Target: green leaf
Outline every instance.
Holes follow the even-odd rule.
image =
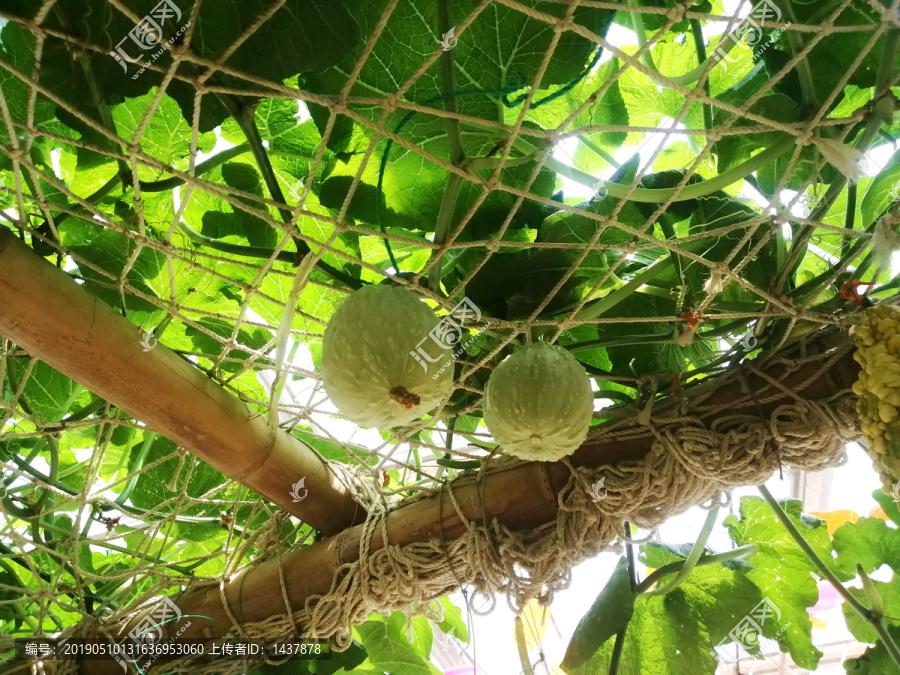
[[[271,9],[265,0],[223,0],[214,4],[202,3],[191,31],[190,52],[202,60],[221,62],[228,68],[258,80],[278,82],[297,74],[319,71],[345,58],[359,41],[347,0],[288,0],[251,32],[246,30]],[[134,21],[104,0],[61,0],[42,20],[48,29],[72,34],[96,48],[79,55],[86,61],[84,70],[71,57],[69,44],[49,35],[44,45],[39,80],[53,93],[82,111],[94,109],[93,91],[98,90],[104,101],[114,104],[126,97],[142,96],[159,84],[172,63],[170,52],[153,45],[144,49],[127,37],[135,26]],[[178,102],[185,120],[192,121],[195,89],[186,82],[177,78],[168,83],[168,93]],[[213,97],[205,97],[200,112],[200,131],[210,131],[226,117],[225,108]],[[173,39],[193,15],[193,0],[178,0],[181,17],[171,16],[161,24],[164,40]],[[150,61],[163,71],[149,70],[139,74],[139,65],[127,64],[126,69],[108,54],[120,46],[130,58]],[[221,73],[216,74],[216,82],[231,89],[259,89],[259,85],[245,77]],[[156,0],[134,0],[128,8],[138,17],[148,15],[157,4]],[[14,3],[22,16],[33,17],[38,9],[34,3],[20,1]],[[97,86],[91,87],[83,73],[89,69]],[[199,74],[196,68],[188,67],[188,76]]]
[[[39,128],[51,130],[71,136],[57,119],[54,104],[41,96],[34,98],[34,109],[29,114],[29,103],[31,99],[31,87],[5,68],[0,68],[0,89],[6,102],[7,109],[12,120],[21,123],[28,122]],[[11,21],[4,25],[0,34],[0,60],[6,63],[27,76],[34,76],[35,54],[35,37],[28,28]],[[0,129],[0,141],[7,146],[10,142],[7,124],[1,124]],[[11,162],[6,154],[1,154],[0,159],[0,169],[11,169]]]
[[[733,541],[739,546],[756,543],[761,551],[747,560],[757,569],[747,572],[747,576],[760,590],[763,596],[781,612],[778,620],[764,622],[763,636],[777,640],[782,651],[789,651],[794,661],[801,667],[814,670],[822,654],[811,642],[811,622],[806,608],[815,605],[818,599],[818,591],[813,573],[815,568],[765,502],[760,497],[742,497],[740,516],[729,515],[724,522]],[[801,513],[801,502],[797,500],[785,500],[780,503],[818,556],[827,562],[831,561],[831,544],[824,521]]]
[[[875,84],[878,69],[885,50],[884,35],[871,46],[867,45],[872,35],[866,35],[867,30],[881,23],[881,14],[874,6],[860,0],[852,0],[837,16],[832,25],[836,27],[857,27],[857,30],[835,32],[818,38],[804,58],[808,63],[812,75],[811,80],[819,103],[826,101],[840,84],[850,84],[865,88]],[[804,23],[810,20],[815,24],[822,20],[822,5],[818,3],[808,3],[792,0],[790,4],[798,23]],[[786,53],[791,53],[787,35],[783,32],[776,41],[777,48]],[[900,55],[895,55],[895,61],[890,72],[896,72],[900,66]],[[848,65],[861,57],[861,63],[853,69],[848,69]],[[784,10],[789,0],[774,0]],[[800,39],[804,49],[811,40]],[[775,49],[770,47],[763,55]]]
[[[167,513],[176,510],[185,515],[217,515],[221,508],[219,504],[195,504],[186,508],[177,500],[165,506],[160,506],[179,494],[183,488],[188,497],[197,498],[213,491],[218,487],[225,487],[229,480],[220,472],[207,464],[193,459],[191,455],[185,455],[182,470],[175,485],[170,485],[178,472],[181,459],[177,453],[175,444],[163,437],[157,436],[148,452],[134,490],[131,495],[130,500],[133,505],[143,509],[160,510]],[[134,472],[139,449],[136,445],[129,458],[128,467],[129,472]],[[184,479],[188,474],[190,470],[190,478],[184,487]],[[191,471],[190,463],[194,465]]]
[[[767,147],[783,136],[781,132],[773,131],[759,134],[728,135],[714,144],[714,149],[719,158],[718,168],[720,173],[725,170],[749,158],[755,150]],[[798,105],[786,95],[771,93],[758,100],[748,108],[748,112],[777,124],[789,124],[797,120],[799,113]],[[742,117],[729,123],[729,128],[749,127],[758,127],[766,123],[757,120]],[[714,106],[713,111],[714,124],[721,125],[733,117],[733,114]],[[743,87],[741,93],[749,93],[749,87]]]
[[[746,575],[755,567],[742,559],[735,558],[721,563],[695,567],[690,574],[678,587],[688,602],[702,616],[702,627],[709,635],[713,646],[730,642],[729,635],[740,623],[763,599],[761,592]],[[692,548],[692,544],[674,546],[660,542],[641,546],[641,559],[644,564],[658,569],[670,563],[686,559]],[[754,645],[746,645],[751,651]]]
[[[883,620],[886,626],[894,628],[900,628],[900,576],[894,574],[889,582],[873,581],[874,586],[884,605],[884,616]],[[842,611],[849,630],[858,641],[871,644],[876,643],[879,638],[878,634],[871,624],[863,620],[845,601],[842,606]],[[871,603],[862,589],[852,587],[847,589],[864,607],[871,607]]]
[[[897,671],[897,665],[880,639],[874,647],[869,647],[862,656],[845,661],[843,665],[848,675],[894,675]],[[900,627],[894,626],[887,629],[895,643],[900,644]]]
[[[547,296],[570,270],[575,269],[557,293],[546,305],[544,314],[556,313],[578,301],[608,270],[610,263],[622,255],[614,246],[630,240],[632,236],[603,222],[578,213],[560,211],[548,216],[539,227],[536,241],[571,244],[573,248],[530,248],[509,253],[496,253],[491,256],[466,286],[469,297],[489,315],[508,319],[525,318],[547,300]],[[620,201],[608,196],[602,199],[578,204],[579,209],[598,216],[609,216]],[[613,182],[628,183],[635,176],[639,158],[635,156],[614,173]],[[596,238],[595,245],[613,247],[608,250],[591,250],[576,268],[576,262],[582,255],[584,245]],[[634,205],[626,204],[623,211],[636,213]],[[608,281],[604,287],[609,287],[614,282]],[[619,215],[621,221],[627,216]]]
[[[562,664],[566,672],[571,672],[590,660],[594,653],[610,638],[625,629],[634,612],[635,596],[632,589],[627,558],[623,556],[619,561],[608,582],[577,626],[570,641]]]
[[[856,229],[867,229],[887,207],[900,196],[900,151],[896,151],[892,156],[886,167],[877,175],[862,199],[860,206],[859,217]]]
[[[627,630],[617,675],[712,675],[717,665],[710,648],[711,638],[702,624],[700,614],[692,607],[680,587],[671,593],[661,596],[638,596],[634,606],[634,612]],[[571,675],[592,675],[609,672],[614,641],[609,640],[589,661],[579,668],[565,670]]]
[[[405,635],[398,636],[394,624],[383,620],[369,620],[359,626],[355,629],[358,633],[368,655],[367,662],[392,675],[440,675],[439,671],[411,645]]]
[[[228,373],[237,372],[248,367],[247,360],[253,358],[252,354],[239,349],[232,349],[223,355],[222,341],[231,340],[234,330],[234,324],[221,318],[203,317],[196,322],[199,327],[187,326],[185,332],[193,342],[196,351],[213,361],[223,358],[220,368]],[[261,350],[272,338],[272,334],[264,328],[256,326],[243,325],[234,340],[239,344],[253,350]],[[260,361],[268,363],[267,359]],[[207,334],[204,329],[213,335]]]
[[[166,255],[148,247],[141,247],[135,259],[130,259],[138,246],[135,240],[114,230],[102,230],[85,243],[67,247],[78,265],[79,273],[86,279],[85,288],[116,309],[122,308],[123,297],[114,288],[117,280],[123,275],[126,265],[131,265],[126,275],[129,285],[134,291],[126,288],[124,297],[125,307],[131,321],[138,325],[148,325],[162,318],[164,312],[149,301],[141,297],[137,293],[155,300],[159,297],[151,285],[156,285],[166,267]],[[156,286],[162,291],[165,286]]]
[[[623,376],[676,374],[702,365],[713,358],[713,346],[707,341],[697,339],[683,347],[673,342],[641,344],[639,338],[651,336],[671,336],[675,327],[674,323],[660,322],[630,323],[626,322],[603,324],[601,330],[604,339],[623,338],[636,335],[635,344],[623,346],[613,346],[605,348],[610,360],[612,374]],[[619,319],[653,317],[671,317],[677,313],[674,299],[636,293],[604,314],[601,318],[614,318]]]
[[[882,490],[877,490],[872,493],[873,498],[877,501],[885,513],[895,524],[900,525],[900,504],[892,496]]]
[[[253,211],[265,213],[266,209],[259,203],[245,197],[237,198],[249,207],[250,212],[229,205],[226,212],[208,211],[202,215],[202,234],[215,239],[231,238],[242,244],[246,243],[252,246],[273,249],[283,235],[260,217],[254,215]],[[264,198],[262,175],[254,167],[240,162],[228,162],[221,166],[222,177],[228,186]]]
[[[21,602],[23,598],[24,589],[18,591],[13,589],[21,589],[21,581],[17,578],[15,574],[5,569],[0,568],[0,620],[8,621],[12,619],[18,614],[17,609],[22,605],[17,606],[11,603]]]
[[[305,180],[318,151],[321,140],[320,133],[313,120],[299,121],[300,109],[298,101],[291,99],[264,99],[255,110],[255,123],[262,140],[268,144],[267,150],[274,165],[285,169],[298,178]],[[221,134],[224,139],[235,144],[245,143],[247,139],[234,118],[229,118],[222,125]],[[322,159],[323,164],[327,166],[334,154],[325,150]]]
[[[167,95],[163,95],[148,122],[144,121],[158,92],[155,87],[143,96],[127,100],[123,103],[114,107],[111,112],[119,136],[127,142],[139,144],[143,152],[167,164],[181,159],[182,169],[187,169],[187,164],[184,160],[190,153],[192,131],[189,125],[180,114],[177,102]],[[138,165],[138,176],[145,180],[153,180],[168,177],[167,173],[161,172]],[[215,136],[211,133],[199,134],[198,149],[202,152],[210,152],[215,144]]]
[[[435,625],[444,633],[451,635],[464,642],[469,642],[469,633],[465,622],[462,617],[462,610],[451,602],[448,598],[444,597],[437,601],[441,604],[443,612],[443,620]]]
[[[900,529],[889,527],[885,521],[879,518],[860,518],[857,522],[844,524],[834,532],[833,547],[837,554],[836,563],[848,577],[856,576],[856,565],[860,564],[868,574],[885,564],[891,565],[895,572],[900,572]]]
[[[531,85],[555,36],[551,26],[516,9],[495,2],[481,11],[459,39],[453,51],[457,72],[457,88],[468,92],[455,97],[460,113],[497,122],[503,106],[497,94],[480,94],[475,90],[493,90]],[[400,3],[390,15],[384,34],[403,36],[404,49],[398,51],[393,40],[379,40],[354,81],[350,96],[382,96],[397,89],[398,83],[407,81],[421,66],[421,56],[439,49],[440,40],[435,4]],[[417,230],[434,227],[447,174],[445,170],[407,148],[393,144],[384,175],[385,223]],[[540,87],[569,82],[584,70],[596,45],[573,31],[563,31],[541,80]],[[420,112],[406,123],[399,133],[422,150],[444,159],[449,156],[445,120]],[[342,64],[305,79],[305,87],[324,94],[338,94],[345,88],[349,74],[354,71],[359,54],[351,50]],[[412,81],[404,95],[407,100],[442,108],[434,99],[442,95],[440,78],[434,71]],[[386,5],[384,1],[360,3],[354,17],[360,34],[367,37],[380,21]],[[463,133],[464,151],[471,157],[487,156],[499,140],[494,133],[467,132]],[[607,11],[579,7],[574,14],[575,22],[601,34],[612,15]],[[452,25],[459,25],[479,6],[477,0],[466,0],[450,4]],[[465,182],[457,204],[457,213],[464,214],[481,193],[482,186]],[[380,144],[376,156],[368,161],[361,179],[370,186],[378,185],[379,156],[387,146]],[[554,16],[562,16],[565,7],[535,0],[526,0],[524,5]],[[383,112],[379,106],[355,104],[357,113],[382,124]],[[337,168],[333,175],[356,176],[363,158],[359,156]],[[407,113],[400,111],[392,115],[385,125],[394,131]],[[504,170],[503,183],[517,187],[506,174],[521,174],[523,166]],[[419,223],[390,221],[390,212],[409,218],[418,217]],[[488,198],[512,202],[510,194],[495,190]]]
[[[77,397],[84,391],[83,387],[42,361],[34,359],[34,364],[27,380],[20,400],[32,410],[39,421],[48,422],[58,422],[68,413]],[[25,357],[16,357],[8,360],[12,374],[15,378],[18,387],[22,387],[24,375],[31,360]]]

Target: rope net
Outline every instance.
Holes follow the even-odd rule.
[[[839,462],[844,442],[858,435],[851,393],[812,403],[797,398],[761,421],[750,391],[730,414],[709,395],[690,396],[695,382],[733,376],[740,362],[782,357],[793,369],[812,358],[825,371],[850,347],[777,355],[796,336],[845,327],[867,297],[889,297],[896,285],[889,272],[900,175],[892,144],[898,10],[895,0],[649,2],[252,0],[248,2],[15,0],[0,10],[0,223],[135,325],[135,340],[172,349],[221,386],[316,450],[369,510],[363,540],[377,536],[397,503],[433,494],[472,463],[488,472],[509,463],[480,422],[482,391],[492,368],[517,345],[540,339],[564,345],[584,364],[595,388],[595,434],[615,438],[651,428],[655,439],[644,461],[572,471],[556,522],[523,533],[471,521],[461,539],[379,549],[344,568],[327,598],[233,630],[266,638],[293,632],[348,640],[350,627],[372,611],[434,612],[434,599],[465,583],[488,595],[505,592],[517,606],[561,587],[572,564],[616,543],[626,520],[648,530],[688,506],[719,501],[732,486],[759,483],[781,466],[810,471]],[[5,638],[122,627],[145,602],[205,584],[219,584],[244,568],[312,543],[316,532],[4,338],[0,362],[4,508],[0,523],[0,620]],[[373,283],[399,283],[419,294],[444,317],[466,302],[478,315],[461,327],[453,393],[426,418],[384,434],[345,422],[320,387],[321,335],[331,315],[352,290]],[[680,403],[659,415],[650,404],[666,395]],[[593,500],[592,487],[605,476],[608,499]],[[775,379],[769,394],[793,397],[791,389]]]

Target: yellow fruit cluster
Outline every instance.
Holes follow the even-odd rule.
[[[852,332],[857,349],[853,357],[862,367],[858,380],[853,386],[853,390],[858,396],[857,409],[861,422],[862,430],[868,442],[869,454],[882,479],[886,490],[890,490],[893,484],[900,480],[900,308],[884,304],[867,310],[862,320],[854,327]]]

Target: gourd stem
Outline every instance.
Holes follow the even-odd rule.
[[[389,395],[392,400],[402,405],[407,409],[410,409],[420,404],[421,400],[419,396],[409,391],[404,386],[396,386],[390,390]]]

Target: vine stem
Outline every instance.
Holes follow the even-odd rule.
[[[674,579],[669,582],[666,586],[647,592],[648,595],[663,595],[672,591],[686,579],[696,566],[701,556],[705,549],[707,541],[715,526],[717,517],[719,512],[719,507],[717,506],[712,509],[708,512],[705,522],[693,547],[681,568]]]
[[[196,166],[194,175],[199,176],[239,155],[250,151],[249,145],[245,143],[225,150],[207,159]],[[184,184],[185,180],[177,176],[156,181],[140,182],[141,192],[161,192],[169,190]],[[83,200],[90,204],[95,204],[109,194],[119,182],[119,175],[114,175],[110,180]],[[57,227],[73,213],[64,213],[54,220]],[[86,209],[76,206],[72,211],[88,213]]]
[[[821,576],[830,582],[837,592],[842,596],[853,611],[862,619],[871,625],[878,634],[892,659],[900,669],[900,650],[888,632],[880,615],[862,605],[849,591],[826,564],[812,548],[787,514],[765,485],[759,485],[758,490],[799,547],[816,568]]]
[[[729,551],[700,557],[695,564],[695,568],[753,555],[759,551],[758,545],[750,544]],[[668,564],[656,570],[645,578],[635,589],[635,593],[644,593],[662,578],[670,574],[678,572],[686,565],[687,559]]]
[[[690,24],[691,32],[694,43],[698,61],[698,65],[706,62],[707,56],[704,38],[700,21],[696,19],[691,19]],[[713,128],[713,123],[711,106],[707,103],[703,103],[702,107],[704,120],[704,125],[707,130]],[[705,78],[703,85],[704,92],[707,98],[711,97],[710,85],[709,78]]]
[[[620,168],[621,163],[617,161],[613,155],[609,153],[599,146],[595,144],[586,137],[586,132],[578,135],[578,141],[587,148],[596,154],[602,159],[615,168]],[[509,162],[507,162],[506,166],[510,166]]]
[[[813,109],[817,109],[819,106],[810,65],[808,58],[804,57],[798,62],[798,72],[799,76],[802,102],[803,101],[805,110]],[[803,49],[803,45],[799,37],[795,32],[788,30],[787,35],[788,43],[792,53],[795,58]],[[792,2],[784,3],[784,8],[791,23],[797,23],[797,18],[792,6]]]
[[[270,249],[233,244],[220,241],[202,234],[194,230],[182,220],[178,226],[179,230],[193,242],[219,251],[241,256],[265,259],[272,258],[274,251]],[[291,263],[295,260],[295,254],[288,251],[282,251],[275,255],[275,260]]]
[[[610,667],[607,675],[617,675],[624,645],[624,641],[626,634],[626,630],[622,630],[621,632],[617,633],[610,662]]]
[[[640,49],[643,49],[647,43],[645,28],[643,22],[642,14],[637,11],[629,11],[631,18],[632,26]],[[658,73],[658,70],[652,57],[651,50],[647,49],[641,56],[642,63],[648,68]],[[641,7],[640,0],[630,0],[631,7]]]
[[[656,189],[636,187],[606,181],[602,184],[608,194],[617,198],[625,198],[629,201],[648,203],[660,203],[670,200],[676,202],[699,198],[725,188],[747,176],[751,173],[784,155],[797,144],[793,135],[782,139],[763,151],[713,178],[707,179],[677,188],[666,188]],[[557,173],[583,185],[596,189],[597,177],[570,166],[549,155],[544,160],[546,166]],[[532,152],[535,148],[520,137],[515,141],[515,146],[524,152]]]
[[[897,47],[900,36],[900,29],[894,28],[888,31],[882,63],[877,76],[876,87],[876,92],[886,91],[892,79],[893,69],[891,66]]]
[[[632,592],[636,594],[636,590],[638,586],[633,544],[630,543],[631,537],[631,528],[630,523],[626,521],[624,524],[624,531],[626,539],[626,554],[627,558],[630,584]],[[627,622],[623,629],[617,633],[613,648],[608,675],[617,675],[623,651],[625,638],[627,632],[628,624]]]
[[[255,122],[255,106],[241,106],[236,97],[220,93],[217,98],[238,124],[247,139],[248,144],[273,200],[286,206],[277,208],[286,227],[291,227],[293,219],[260,135]],[[357,283],[348,284],[349,277],[341,271],[320,260],[315,263],[316,268],[334,281],[347,285],[351,288],[358,288]],[[297,236],[292,236],[296,249],[296,256],[292,264],[296,265],[311,252],[309,245],[302,239]],[[299,224],[293,226],[299,230]]]
[[[520,614],[515,616],[515,634],[517,650],[522,668],[523,675],[534,675],[534,671],[531,665],[528,653],[526,640],[524,630],[524,623]]]
[[[249,143],[244,143],[224,150],[208,158],[195,166],[194,175],[199,176],[204,174],[224,163],[251,150]],[[184,184],[185,180],[178,176],[174,176],[169,178],[156,181],[142,182],[140,186],[142,192],[160,192],[169,190]]]
[[[434,243],[440,246],[446,243],[456,205],[462,185],[462,177],[452,171],[448,176],[435,227]],[[452,117],[446,117],[445,120],[451,163],[457,167],[462,165],[466,159],[462,144],[460,121]],[[441,57],[441,73],[442,93],[447,94],[456,91],[453,48],[443,50]],[[433,292],[440,294],[443,253],[436,252],[432,266],[429,272],[429,286]],[[443,35],[450,30],[450,21],[449,0],[438,0],[438,18],[439,30]],[[456,97],[448,96],[443,100],[444,110],[449,113],[457,113]]]

